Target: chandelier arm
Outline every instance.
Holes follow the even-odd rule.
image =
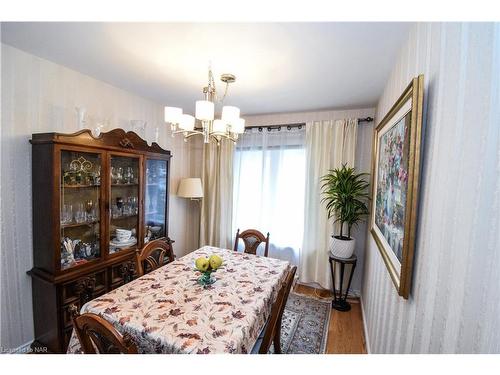
[[[225,133],[211,133],[210,136],[214,138],[219,144],[223,137],[224,138],[229,140],[236,144],[238,142],[232,136],[224,134]],[[219,137],[221,138],[216,138]]]
[[[199,131],[191,131],[183,137],[186,138],[186,139],[196,135],[204,135],[204,133]]]
[[[229,135],[225,132],[216,132],[214,131],[210,133],[211,135],[216,136],[229,137]]]

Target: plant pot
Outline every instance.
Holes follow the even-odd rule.
[[[331,236],[330,245],[330,252],[335,256],[341,258],[350,258],[354,252],[355,248],[355,239],[346,237],[340,238],[340,236]]]

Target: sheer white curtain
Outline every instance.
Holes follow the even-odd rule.
[[[314,283],[326,288],[331,288],[331,277],[328,260],[329,243],[333,228],[333,219],[328,220],[325,205],[321,203],[321,178],[331,169],[339,167],[346,162],[348,166],[354,166],[357,129],[358,123],[357,119],[348,119],[333,121],[317,121],[306,124],[306,185],[304,215],[305,219],[302,250],[300,254],[299,280],[304,283]]]
[[[299,254],[302,243],[304,220],[305,164],[305,130],[296,128],[288,130],[284,126],[281,131],[274,130],[270,132],[264,127],[262,133],[255,129],[247,130],[238,141],[234,159],[233,218],[233,237],[238,227],[242,230],[253,228],[261,231],[265,235],[269,231],[271,244],[269,256],[289,261],[298,265]]]

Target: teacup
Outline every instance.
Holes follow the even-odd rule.
[[[117,228],[116,231],[116,238],[119,242],[123,242],[127,241],[131,238],[132,232],[131,230],[121,229]]]

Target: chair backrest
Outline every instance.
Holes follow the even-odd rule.
[[[259,349],[259,354],[264,354],[268,353],[270,347],[277,333],[280,334],[280,329],[278,329],[281,325],[281,321],[286,304],[293,282],[297,268],[295,265],[289,272],[279,292],[275,302],[274,302],[261,345]]]
[[[73,325],[82,348],[84,354],[138,354],[137,348],[131,338],[127,333],[122,336],[114,327],[113,325],[98,315],[90,313],[79,315],[77,312],[73,314]]]
[[[259,231],[254,229],[249,229],[242,232],[238,229],[236,235],[234,247],[234,251],[238,251],[238,242],[241,237],[244,243],[244,252],[250,254],[256,255],[257,249],[261,243],[265,243],[264,257],[268,257],[269,241],[269,232],[266,237]]]
[[[139,277],[154,270],[170,262],[174,261],[174,254],[171,240],[167,237],[166,239],[160,239],[149,242],[141,249],[136,251],[137,265],[137,273]]]

